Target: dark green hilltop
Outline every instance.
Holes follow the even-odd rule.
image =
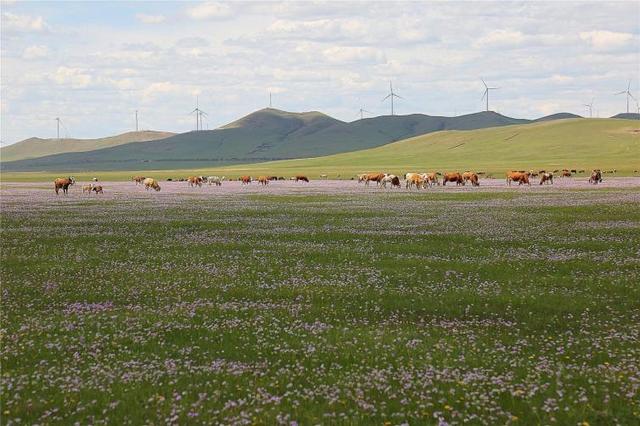
[[[318,112],[292,113],[270,108],[266,108],[250,114],[234,122],[214,130],[183,133],[151,141],[139,141],[83,152],[69,152],[13,161],[3,161],[1,165],[3,171],[23,171],[150,170],[200,168],[288,159],[315,157],[372,148],[415,136],[443,130],[470,130],[501,126],[531,123],[537,121],[579,117],[565,112],[535,120],[515,119],[492,112],[483,112],[453,117],[432,116],[417,114],[398,116],[380,116],[347,123]]]

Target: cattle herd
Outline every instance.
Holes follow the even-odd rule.
[[[464,187],[467,183],[474,187],[480,186],[480,175],[484,175],[484,172],[464,171],[466,172],[425,172],[421,173],[415,172],[406,173],[403,177],[405,189],[424,189],[435,186],[444,186],[448,183]],[[506,183],[509,187],[513,183],[520,185],[531,185],[532,178],[539,178],[539,185],[554,184],[554,176],[570,177],[579,171],[564,169],[551,171],[542,170],[536,171],[507,171],[506,176]],[[402,188],[401,179],[398,175],[383,173],[366,173],[357,175],[357,181],[368,187],[371,181],[383,188]],[[190,187],[200,187],[204,184],[219,186],[225,181],[234,179],[228,179],[224,176],[190,176],[186,178],[175,179],[176,181],[187,182]],[[284,177],[264,175],[255,178],[247,175],[238,178],[242,185],[249,185],[252,181],[266,187],[271,181],[283,181]],[[161,191],[161,187],[157,179],[143,176],[136,176],[131,179],[136,185],[141,185],[147,190]],[[69,187],[75,184],[75,179],[72,175],[68,177],[54,179],[54,190],[57,195],[62,188],[63,194],[67,194]],[[89,193],[104,194],[103,186],[97,184],[98,179],[94,177],[92,183],[82,186],[82,193]],[[590,184],[597,184],[603,181],[601,169],[593,169],[588,180]],[[291,181],[309,183],[309,178],[304,175],[295,175],[290,178]],[[321,179],[327,179],[327,175],[321,175]],[[174,181],[174,179],[167,179],[167,181]]]

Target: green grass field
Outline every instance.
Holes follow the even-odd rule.
[[[359,173],[371,171],[383,171],[398,174],[418,170],[469,170],[482,171],[502,177],[505,171],[512,169],[541,169],[552,170],[565,168],[589,171],[594,168],[617,170],[617,176],[639,175],[636,171],[640,169],[640,122],[632,120],[608,119],[571,119],[469,131],[444,131],[417,137],[371,149],[317,158],[262,163],[206,169],[111,172],[94,171],[83,173],[70,173],[82,180],[87,180],[98,174],[102,180],[127,180],[138,174],[164,179],[185,177],[192,174],[237,177],[245,174],[289,176],[302,172],[314,179],[325,173],[331,178],[349,179]],[[2,181],[36,181],[51,180],[62,173],[25,173],[3,172]]]
[[[1,255],[2,301],[2,378],[0,394],[3,423],[42,424],[371,424],[554,424],[563,425],[638,424],[640,420],[640,258],[640,193],[637,188],[478,193],[402,193],[263,195],[250,194],[210,195],[132,192],[125,197],[105,198],[55,197],[50,189],[14,189],[3,191]]]

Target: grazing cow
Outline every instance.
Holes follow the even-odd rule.
[[[538,175],[540,174],[536,173],[533,169],[529,171],[530,178],[531,177],[538,177]]]
[[[426,173],[426,182],[429,186],[438,185],[439,187],[440,183],[438,178],[438,174],[434,172],[429,172],[431,173]]]
[[[367,174],[360,174],[356,176],[358,177],[358,183],[362,183],[366,181]]]
[[[589,183],[596,184],[601,183],[602,181],[602,174],[600,169],[594,169],[591,173],[591,175],[589,179]]]
[[[401,186],[399,177],[395,176],[394,175],[391,181],[391,187],[393,188],[395,187],[400,188]]]
[[[509,186],[511,186],[511,182],[518,182],[519,185],[526,184],[530,186],[529,174],[525,172],[515,171],[508,171],[506,177],[506,181]]]
[[[93,186],[92,190],[95,191],[96,194],[101,193],[99,194],[103,194],[103,187],[99,185],[95,185],[97,186]]]
[[[326,174],[321,174],[320,177],[320,179],[325,180],[329,179],[328,178],[328,175]]]
[[[307,177],[303,175],[296,175],[295,178],[295,182],[303,181],[308,183],[309,181],[308,177]]]
[[[564,177],[571,177],[572,175],[572,173],[567,169],[563,169],[561,173],[561,176]]]
[[[479,182],[479,178],[477,174],[473,172],[467,171],[465,171],[462,175],[463,179],[465,182],[469,182],[474,186],[480,186]]]
[[[577,172],[577,170],[575,169],[573,169],[569,171],[573,174],[576,174]]]
[[[385,174],[383,173],[370,173],[365,175],[365,185],[368,186],[370,181],[374,181],[378,185],[380,185],[382,180],[385,176]]]
[[[203,182],[202,177],[198,176],[189,176],[187,179],[188,182],[190,187],[194,187],[196,186],[201,187]]]
[[[224,176],[221,177],[217,176],[210,176],[206,178],[209,185],[213,185],[220,186],[222,185],[222,182],[227,178]]]
[[[141,184],[142,184],[145,179],[145,177],[141,176],[136,176],[131,179],[135,182],[136,185]]]
[[[540,174],[540,185],[547,184],[553,184],[553,173],[549,172],[544,172]]]
[[[90,194],[93,188],[93,185],[91,184],[87,184],[89,185],[83,185],[82,188],[82,193],[84,194],[86,192]]]
[[[269,176],[266,178],[270,181],[277,181],[278,179],[278,177],[276,176]]]
[[[258,180],[259,184],[263,185],[264,186],[268,185],[269,181],[268,177],[266,176],[259,176],[257,180]]]
[[[465,185],[465,180],[464,180],[462,175],[458,172],[445,172],[443,178],[443,186],[445,186],[447,181],[448,182],[455,182],[456,186]]]
[[[68,194],[68,188],[74,184],[75,184],[75,180],[72,176],[67,178],[58,178],[54,180],[54,189],[57,196],[58,194],[60,189],[64,190],[63,191],[63,194]]]
[[[380,185],[385,188],[387,184],[390,184],[392,188],[396,185],[394,185],[394,180],[398,182],[398,187],[399,185],[399,179],[396,175],[390,174],[388,174],[384,176],[380,182]]]
[[[145,178],[142,182],[145,188],[145,190],[153,189],[156,191],[160,191],[161,189],[160,185],[158,183],[155,179],[151,178]]]
[[[252,180],[251,176],[241,176],[240,179],[242,185],[246,185],[250,184]]]
[[[426,188],[426,184],[424,178],[422,174],[414,173],[407,173],[405,176],[405,188],[409,188],[410,189],[414,187],[415,185],[416,189]]]
[[[284,177],[278,177],[277,180],[282,181],[286,180],[285,179]]]

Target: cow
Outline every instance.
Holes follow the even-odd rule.
[[[68,188],[74,184],[75,184],[75,180],[71,175],[70,177],[64,178],[58,178],[54,180],[54,189],[57,196],[58,194],[60,189],[64,190],[63,191],[63,194],[68,194]]]
[[[307,177],[303,175],[296,175],[295,178],[295,182],[303,181],[308,183],[309,181],[308,177]]]
[[[600,169],[594,169],[593,171],[592,169],[591,175],[589,179],[589,183],[596,184],[603,182],[602,181],[602,174]]]
[[[385,174],[383,173],[369,173],[365,175],[364,181],[366,186],[368,186],[370,181],[376,182],[377,185],[380,185],[382,180],[385,176]]]
[[[440,183],[438,178],[438,174],[434,172],[429,172],[431,173],[426,173],[426,181],[429,186],[438,185],[439,187]]]
[[[506,181],[509,186],[511,186],[511,182],[518,182],[519,185],[526,184],[530,186],[531,185],[529,179],[529,174],[525,172],[515,171],[508,171],[506,177]]]
[[[536,173],[533,169],[529,171],[529,176],[532,177],[538,177],[539,173]]]
[[[551,172],[544,172],[540,174],[540,185],[547,184],[553,184],[553,180],[554,174]]]
[[[188,182],[190,187],[194,187],[196,186],[201,187],[202,185],[202,178],[199,176],[189,176],[187,179]]]
[[[561,173],[561,176],[564,177],[571,177],[572,175],[572,173],[567,169],[563,169]]]
[[[320,177],[320,179],[325,180],[329,179],[328,178],[328,175],[326,174],[321,174]]]
[[[268,185],[269,181],[268,177],[266,176],[259,176],[257,180],[258,180],[259,184],[263,185],[264,186]]]
[[[142,183],[144,185],[145,189],[146,190],[153,189],[156,191],[160,191],[161,189],[160,185],[158,183],[155,179],[151,178],[145,178]]]
[[[462,175],[464,182],[469,182],[474,186],[480,186],[479,182],[479,178],[477,174],[473,172],[467,171],[465,171]]]
[[[142,184],[145,179],[145,177],[141,176],[136,176],[131,179],[135,182],[136,185],[141,184]]]
[[[221,177],[217,176],[210,176],[206,178],[209,185],[213,185],[220,186],[222,185],[222,182],[227,178],[224,176]]]
[[[392,188],[396,187],[399,188],[401,187],[400,182],[400,181],[399,177],[395,176],[393,176],[391,182],[391,186]]]
[[[242,185],[246,185],[250,184],[252,180],[251,176],[241,176],[240,179]]]
[[[98,185],[94,185],[92,189],[96,194],[103,194],[103,190],[102,186]]]
[[[446,184],[446,182],[455,182],[456,186],[465,185],[465,180],[464,180],[462,175],[458,172],[445,172],[443,178],[442,182],[444,187]]]
[[[98,182],[98,178],[97,177],[93,177],[92,180],[94,182]]]
[[[393,184],[394,180],[397,180],[399,186],[399,178],[395,175],[391,174],[387,174],[380,180],[380,185],[385,188],[387,184],[390,184],[392,188],[396,185]]]
[[[426,188],[425,187],[426,183],[422,174],[414,173],[409,173],[405,174],[405,188],[409,188],[410,189],[414,187],[415,185],[416,189]]]
[[[356,176],[358,177],[358,183],[362,183],[366,181],[367,174],[360,174]]]
[[[93,185],[91,184],[87,184],[89,185],[83,185],[82,188],[82,193],[84,194],[85,192],[90,194],[93,188]]]

